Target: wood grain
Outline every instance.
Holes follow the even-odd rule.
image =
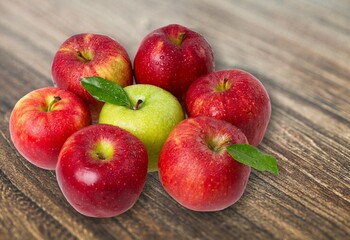
[[[350,2],[345,0],[249,1],[187,1],[183,0],[173,1],[67,1],[25,1],[0,1],[0,218],[0,239],[350,239],[350,173],[350,24]],[[93,219],[82,216],[73,210],[65,200],[58,187],[54,172],[41,170],[27,162],[16,150],[11,142],[8,127],[10,113],[17,100],[34,89],[51,85],[51,64],[53,56],[61,43],[71,35],[82,32],[102,33],[115,38],[125,46],[132,60],[143,37],[152,30],[171,23],[178,23],[190,27],[205,36],[214,49],[217,69],[240,68],[248,71],[260,79],[270,94],[272,103],[272,114],[267,133],[259,148],[277,157],[280,170],[279,176],[253,171],[245,193],[238,203],[225,210],[212,213],[202,213],[186,210],[169,197],[162,187],[156,173],[148,174],[146,186],[140,198],[133,208],[121,216],[108,219]]]

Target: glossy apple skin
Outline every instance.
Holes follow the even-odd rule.
[[[67,139],[61,150],[58,161],[56,171],[57,180],[60,188],[67,200],[75,210],[86,216],[101,218],[113,217],[123,213],[132,207],[139,197],[146,181],[147,169],[147,154],[144,145],[135,137],[126,131],[111,125],[94,124],[77,132]],[[102,160],[98,159],[95,154],[97,143],[108,143],[113,150],[113,154],[109,158]]]
[[[260,81],[249,73],[238,69],[224,70],[210,73],[197,79],[190,87],[186,95],[186,106],[187,112],[190,117],[194,117],[204,115],[227,121],[241,129],[246,136],[250,144],[256,146],[262,141],[268,125],[271,113],[271,105],[268,93]],[[228,88],[224,90],[222,88],[226,78]]]
[[[64,142],[70,135],[84,127],[91,124],[91,118],[89,110],[84,102],[76,95],[68,91],[53,87],[48,87],[35,90],[27,94],[16,103],[10,117],[9,126],[11,138],[14,145],[22,156],[26,158],[31,163],[41,168],[51,170],[55,169],[59,153]],[[46,110],[49,103],[54,100],[54,96],[59,96],[60,100],[53,104],[50,112]]]
[[[214,70],[214,61],[213,50],[205,38],[198,33],[180,25],[173,24],[155,30],[148,34],[141,43],[134,58],[134,68],[135,78],[137,83],[155,85],[169,91],[181,101],[188,87],[194,80],[203,75]],[[177,37],[180,33],[184,33],[184,41],[180,44],[174,44],[171,39]]]
[[[225,148],[217,150],[212,149],[222,142],[224,146],[239,143],[248,143],[245,135],[237,128],[228,122],[204,116],[194,118],[188,118],[177,125],[173,130],[166,141],[161,152],[159,160],[159,174],[160,180],[166,191],[179,203],[186,208],[197,211],[216,211],[224,209],[232,205],[242,196],[249,178],[251,168],[236,161],[228,154]]]
[[[102,108],[99,120],[99,123],[111,124],[122,128],[130,132],[140,139],[145,145],[148,153],[149,165],[149,172],[155,171],[157,170],[159,154],[164,143],[170,132],[175,126],[178,123],[184,119],[184,113],[180,103],[172,94],[156,86],[144,84],[136,84],[124,88],[131,101],[131,102],[134,107],[138,99],[144,100],[137,111],[130,108],[107,103]]]
[[[88,105],[92,113],[94,119],[98,119],[98,115],[103,103],[93,98],[81,84],[79,79],[83,77],[98,76],[117,83],[121,86],[124,87],[132,84],[132,71],[131,62],[127,53],[123,46],[115,40],[105,35],[86,33],[82,33],[70,37],[60,46],[54,57],[52,64],[52,76],[55,86],[72,91],[82,98]]]

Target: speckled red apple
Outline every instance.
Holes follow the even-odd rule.
[[[91,123],[91,118],[89,110],[84,102],[76,95],[68,91],[53,87],[49,87],[32,91],[20,99],[16,104],[10,116],[9,126],[11,138],[16,148],[28,161],[41,168],[51,170],[55,169],[59,153],[63,144],[70,135]]]
[[[201,115],[214,117],[218,119],[225,120],[241,129],[246,136],[250,144],[256,146],[262,141],[269,122],[271,111],[271,105],[269,96],[265,88],[259,80],[249,73],[238,69],[224,70],[211,73],[201,77],[191,84],[186,96],[186,106],[189,117],[201,116]]]
[[[244,134],[237,128],[228,122],[210,117],[202,116],[194,118],[189,118],[179,123],[172,131],[164,145],[159,158],[159,175],[161,183],[167,192],[178,202],[185,207],[197,211],[217,211],[228,207],[235,203],[242,196],[249,178],[251,168],[234,160],[226,150],[226,146],[239,143],[246,144],[247,140]]]
[[[134,60],[134,68],[135,78],[137,83],[150,84],[160,87],[170,92],[182,101],[185,93],[190,84],[198,77],[214,70],[214,61],[213,50],[205,38],[198,33],[180,25],[172,24],[152,31],[144,38],[139,47]]]

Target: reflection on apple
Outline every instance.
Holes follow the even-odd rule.
[[[63,146],[59,156],[56,171],[57,179],[59,186],[69,203],[80,213],[86,216],[103,218],[116,216],[122,214],[133,206],[140,195],[146,180],[148,162],[146,149],[140,140],[128,132],[118,127],[105,124],[95,124],[82,129],[69,137]]]

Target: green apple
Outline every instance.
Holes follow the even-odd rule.
[[[115,125],[128,131],[140,139],[144,144],[147,150],[149,162],[148,163],[148,172],[157,171],[158,167],[158,158],[163,145],[172,129],[181,121],[184,119],[184,113],[181,105],[177,99],[169,92],[161,88],[152,85],[142,84],[135,84],[137,85],[126,86],[124,89],[130,101],[130,106],[122,106],[106,102],[102,108],[99,118],[99,123]]]

